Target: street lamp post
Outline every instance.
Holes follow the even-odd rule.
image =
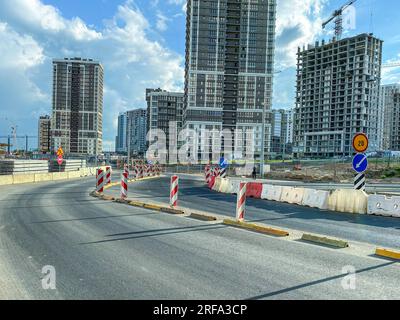
[[[127,161],[128,167],[129,169],[130,159],[130,143],[131,145],[130,136],[130,128],[129,113],[127,113],[127,118],[126,116],[127,122]]]
[[[263,178],[264,174],[264,168],[265,150],[265,103],[263,103],[262,122],[262,138],[261,147],[260,172],[261,178]]]

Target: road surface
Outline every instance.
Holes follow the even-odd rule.
[[[92,198],[87,194],[93,189],[94,177],[78,180],[7,186],[0,186],[0,298],[5,299],[398,299],[400,292],[400,266],[396,263],[374,257],[365,257],[350,255],[341,251],[300,242],[288,241],[216,224],[165,214]],[[42,268],[47,265],[54,266],[56,271],[56,290],[43,290],[42,285]],[[354,291],[343,285],[344,267],[351,265],[357,271]],[[186,188],[186,197],[197,195],[206,204],[209,198],[204,196],[206,192],[199,184]],[[154,189],[154,183],[144,182],[137,185],[138,190],[151,185]],[[217,200],[218,195],[213,195],[212,202]],[[230,202],[225,201],[220,205],[224,207]],[[152,198],[148,190],[146,198]],[[288,219],[282,212],[281,218]],[[163,186],[159,182],[161,193]]]
[[[246,220],[261,222],[266,224],[283,228],[289,228],[306,232],[317,233],[330,236],[392,248],[400,248],[400,219],[396,218],[352,214],[327,211],[318,209],[265,200],[248,198],[246,202]],[[237,197],[233,195],[222,194],[208,189],[201,178],[193,178],[187,175],[180,175],[179,205],[196,210],[200,210],[234,217]],[[139,198],[168,203],[169,199],[169,178],[165,177],[158,180],[147,180],[133,184],[128,193],[131,198]],[[119,187],[113,187],[106,192],[119,197]]]

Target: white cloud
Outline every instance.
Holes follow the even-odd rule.
[[[52,6],[43,4],[40,0],[14,0],[12,1],[4,1],[0,5],[1,11],[0,18],[13,20],[22,24],[22,26],[42,32],[55,34],[62,33],[75,39],[75,40],[86,41],[96,40],[101,38],[101,34],[87,27],[82,20],[78,18],[74,18],[70,20],[63,18],[59,10]]]
[[[114,14],[97,31],[90,27],[81,18],[66,19],[55,7],[45,5],[37,0],[18,0],[14,1],[0,1],[0,21],[7,21],[0,25],[0,53],[3,58],[0,62],[6,66],[12,66],[5,72],[0,72],[0,80],[1,114],[14,114],[20,122],[19,128],[24,128],[28,134],[36,134],[36,121],[31,120],[37,116],[37,110],[51,112],[52,65],[50,60],[57,58],[81,56],[98,60],[103,64],[105,71],[105,81],[103,126],[104,140],[107,145],[113,144],[116,133],[116,121],[118,113],[124,110],[145,107],[145,87],[159,87],[169,90],[182,90],[184,76],[183,65],[183,57],[171,51],[149,36],[154,34],[150,24],[141,11],[129,0],[124,4],[119,6]],[[12,90],[13,94],[7,94],[7,103],[3,99],[6,94],[6,90]],[[24,120],[24,112],[32,118]],[[0,127],[0,134],[6,134]],[[22,72],[15,72],[19,67]]]
[[[13,30],[8,24],[0,21],[0,69],[19,69],[26,70],[43,63],[44,57],[43,49],[30,35],[22,35]]]
[[[323,35],[322,24],[323,20],[322,13],[324,6],[329,0],[280,0],[277,5],[276,43],[275,56],[276,70],[284,70],[281,74],[276,75],[274,82],[274,91],[273,104],[274,108],[282,108],[293,107],[295,99],[295,78],[296,80],[295,68],[297,60],[297,53],[298,47],[312,43]]]
[[[277,40],[276,55],[276,59],[279,66],[286,67],[295,66],[297,49],[299,47],[315,41],[317,37],[322,35],[322,26],[323,19],[321,15],[323,7],[327,0],[284,0],[278,1],[277,10],[277,15],[276,36]]]
[[[158,12],[157,15],[157,19],[156,26],[159,31],[163,32],[167,30],[168,29],[168,25],[167,24],[170,20],[169,18],[164,15],[160,12]]]

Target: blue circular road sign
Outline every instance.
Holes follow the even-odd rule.
[[[222,157],[221,157],[219,162],[219,166],[222,168],[226,168],[228,165],[228,160]]]
[[[356,155],[353,160],[353,168],[356,172],[361,173],[365,172],[367,170],[368,164],[368,160],[366,155],[360,153]]]

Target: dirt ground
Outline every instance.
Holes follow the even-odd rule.
[[[301,166],[301,170],[296,170],[294,167],[290,168],[272,168],[272,172],[267,174],[267,178],[278,180],[297,180],[307,182],[325,182],[348,183],[353,182],[355,171],[352,169],[351,164],[345,163],[347,164],[330,164],[314,166]],[[400,183],[400,164],[392,164],[390,169],[387,164],[379,164],[371,163],[367,171],[366,176],[370,182],[381,183]]]

